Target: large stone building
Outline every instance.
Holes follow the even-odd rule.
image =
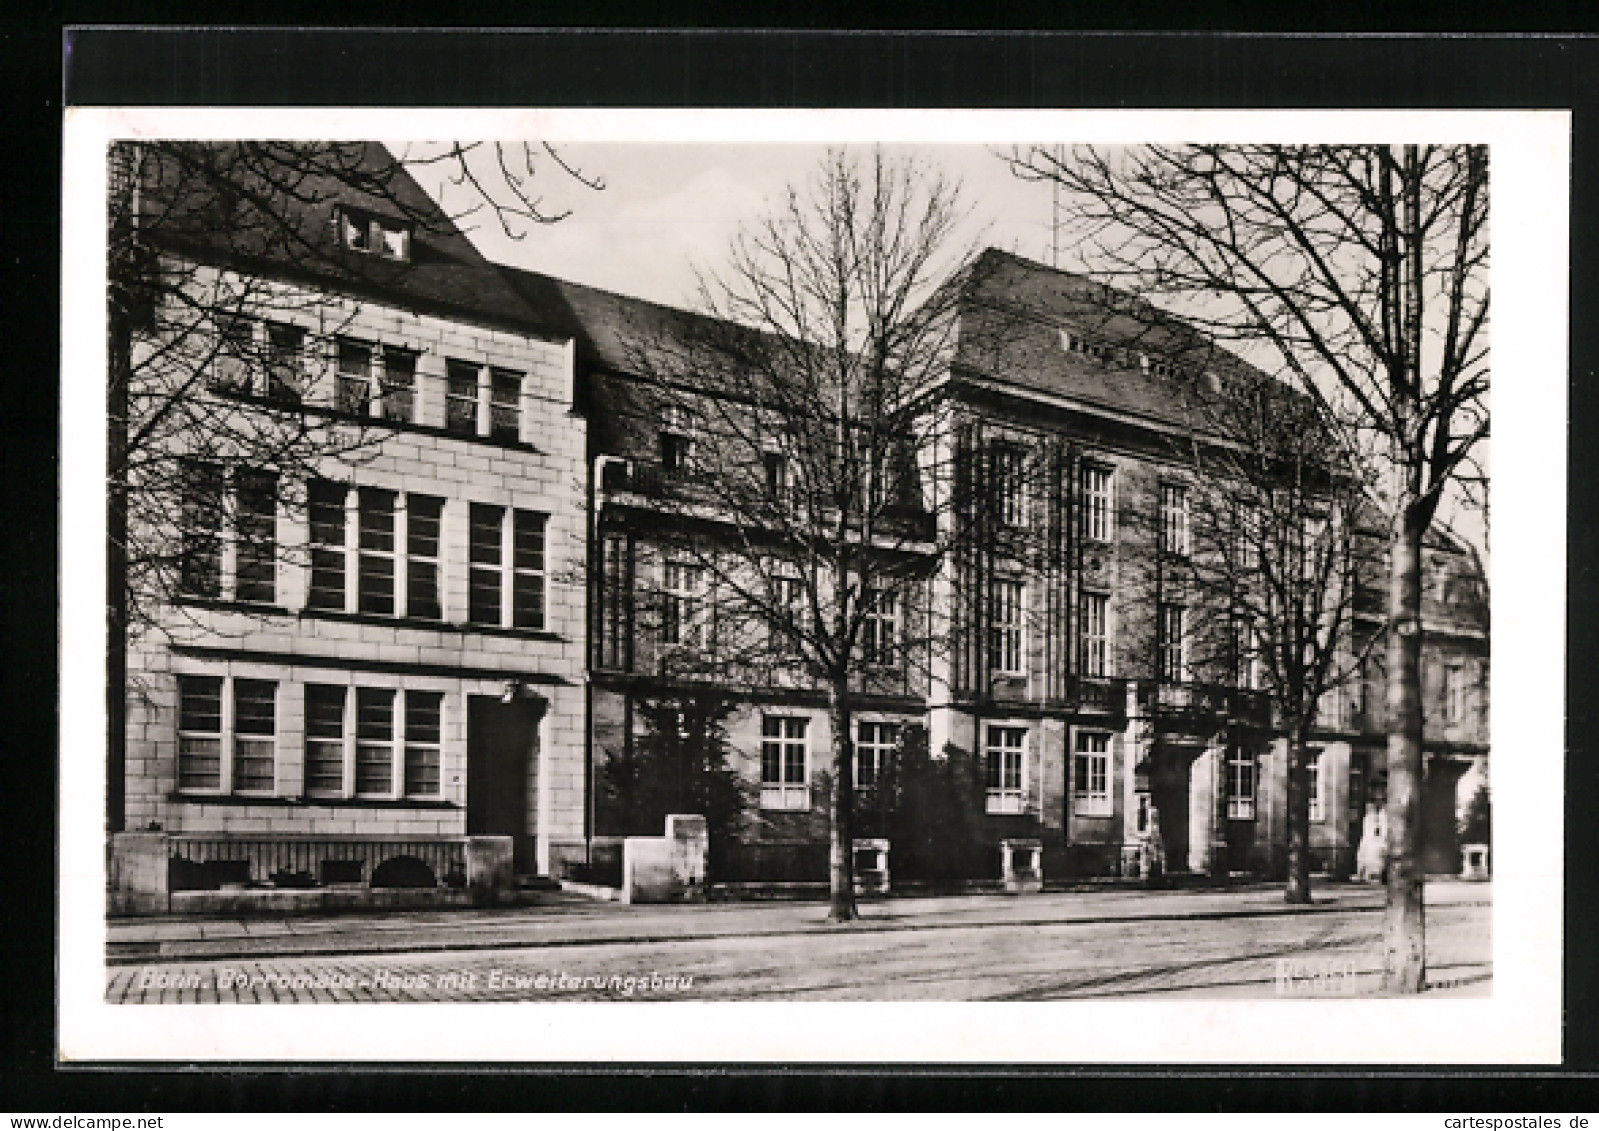
[[[347,147],[360,173],[296,188],[293,251],[248,245],[187,200],[198,223],[151,224],[151,250],[189,274],[196,293],[242,295],[207,326],[221,347],[197,369],[219,413],[299,420],[364,437],[285,477],[221,449],[171,451],[200,517],[183,525],[179,585],[129,651],[124,798],[112,818],[114,907],[163,906],[168,890],[390,883],[460,887],[484,844],[509,844],[517,872],[555,877],[610,850],[620,829],[605,805],[605,766],[636,754],[648,703],[712,686],[734,702],[726,733],[748,803],[733,844],[719,852],[720,881],[814,882],[826,879],[828,714],[823,689],[779,664],[756,677],[688,672],[675,660],[718,639],[698,628],[706,581],[659,547],[696,438],[690,418],[657,398],[647,355],[704,331],[704,318],[486,260],[379,146]],[[856,781],[870,786],[908,732],[925,731],[934,756],[961,751],[979,766],[983,841],[1039,840],[1046,875],[1125,874],[1147,866],[1154,846],[1171,870],[1279,869],[1286,844],[1285,748],[1257,679],[1202,672],[1190,660],[1179,590],[1192,468],[1177,455],[1194,386],[1111,290],[1010,254],[986,252],[958,312],[961,343],[940,383],[950,442],[988,467],[1007,452],[1046,453],[1054,484],[983,509],[982,520],[1053,530],[1053,553],[1013,560],[971,536],[927,577],[926,597],[949,621],[943,645],[910,646],[917,601],[883,611],[872,628],[882,652],[854,684]],[[1487,642],[1484,571],[1466,545],[1441,534],[1429,543],[1427,610],[1428,867],[1457,870],[1456,820],[1487,774]],[[1330,697],[1313,743],[1311,845],[1323,866],[1348,872],[1381,787],[1380,670]],[[171,345],[159,319],[131,338],[135,374]],[[1381,627],[1382,591],[1369,583],[1359,606],[1363,633]],[[905,525],[975,522],[977,515],[920,513],[907,502]],[[707,383],[688,396],[725,399],[731,390]],[[997,875],[997,850],[973,878]],[[1212,351],[1213,367],[1243,364]]]

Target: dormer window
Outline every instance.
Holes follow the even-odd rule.
[[[350,209],[340,209],[337,216],[337,227],[341,245],[350,250],[374,255],[400,262],[408,262],[410,255],[410,229],[401,222]]]
[[[659,434],[660,452],[663,469],[670,474],[684,474],[690,470],[693,461],[694,445],[692,423],[687,412],[679,406],[667,405],[664,410]]]

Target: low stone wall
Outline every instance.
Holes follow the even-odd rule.
[[[701,902],[706,896],[706,865],[709,849],[708,831],[705,818],[699,815],[668,815],[664,837],[629,837],[624,840],[621,899],[625,903]]]

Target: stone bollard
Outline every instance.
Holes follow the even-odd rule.
[[[694,814],[673,814],[666,817],[666,838],[672,847],[672,863],[675,897],[686,901],[697,902],[706,899],[709,845],[708,826],[705,816]]]
[[[853,840],[854,874],[855,891],[860,894],[886,894],[890,886],[889,863],[889,841],[881,838],[864,838]]]
[[[1042,854],[1041,841],[1034,839],[1008,839],[1001,842],[1001,869],[1005,891],[1012,893],[1040,893],[1043,885]]]
[[[1363,819],[1362,834],[1356,858],[1356,878],[1362,882],[1383,882],[1386,869],[1386,828],[1382,813],[1373,806],[1368,806]]]
[[[1490,878],[1489,863],[1489,845],[1481,843],[1461,844],[1462,866],[1460,878],[1468,880],[1486,880]]]
[[[108,855],[108,912],[112,914],[145,914],[162,913],[170,910],[170,890],[169,885],[170,851],[168,834],[161,831],[115,833],[110,840]]]
[[[472,835],[466,839],[466,866],[467,882],[474,904],[481,906],[492,906],[502,902],[515,885],[513,838],[509,836],[492,836]]]

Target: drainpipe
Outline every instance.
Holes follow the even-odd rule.
[[[584,820],[585,864],[593,866],[592,847],[595,834],[595,722],[593,672],[596,658],[596,615],[603,583],[599,536],[600,511],[604,501],[603,474],[608,464],[619,464],[631,474],[631,461],[614,455],[598,454],[593,459],[588,487],[588,553],[587,570],[588,596],[585,639],[585,661],[583,670],[585,697],[585,808]]]

